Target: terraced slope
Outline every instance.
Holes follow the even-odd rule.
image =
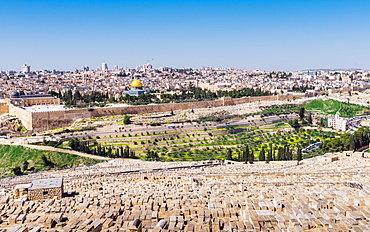
[[[136,153],[136,157],[144,159],[154,159],[148,155],[148,150],[157,153],[162,161],[183,161],[214,160],[225,159],[231,148],[233,158],[237,159],[240,151],[247,146],[253,150],[256,160],[262,148],[277,150],[282,147],[286,146],[292,149],[303,148],[311,144],[333,136],[332,132],[314,131],[295,131],[286,123],[274,123],[276,124],[266,125],[262,128],[252,127],[240,127],[225,129],[200,129],[192,131],[183,131],[179,130],[175,131],[167,132],[163,134],[134,134],[122,136],[92,139],[83,141],[91,150],[99,151],[104,150],[108,153],[111,153],[112,158],[122,156],[122,149],[128,148]]]

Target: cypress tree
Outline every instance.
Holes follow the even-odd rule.
[[[303,120],[305,112],[305,108],[303,107],[300,108],[299,116],[301,120]]]
[[[244,152],[244,159],[245,163],[248,163],[249,157],[249,150],[248,146],[246,146]]]
[[[272,149],[270,149],[268,150],[268,154],[267,158],[266,163],[269,163],[272,159]]]
[[[131,157],[132,154],[130,150],[130,147],[126,145],[125,150],[125,158],[127,158]]]
[[[249,163],[252,164],[253,164],[254,160],[254,152],[251,148],[249,156]]]
[[[229,147],[227,150],[227,158],[228,160],[232,160],[232,151]]]
[[[286,159],[284,160],[290,160],[290,150],[288,146],[286,148],[285,155]]]
[[[277,153],[278,151],[277,156],[277,161],[281,161],[282,159],[282,157],[283,153],[282,155],[283,152],[281,147],[279,147]]]
[[[270,147],[271,157],[270,161],[274,161],[275,160],[275,156],[273,146],[271,143]]]
[[[120,157],[123,158],[124,156],[124,151],[123,146],[120,146]]]
[[[302,160],[302,150],[300,147],[297,151],[297,160],[300,161]]]
[[[131,150],[129,156],[131,158],[135,158],[135,152]]]
[[[310,112],[307,118],[307,121],[309,125],[312,125],[312,115]]]
[[[259,155],[259,161],[265,161],[265,151],[263,146],[262,148]]]

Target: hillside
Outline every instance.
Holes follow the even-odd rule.
[[[267,151],[271,150],[277,155],[280,147],[292,150],[305,147],[316,142],[336,136],[333,133],[321,131],[296,131],[286,122],[288,118],[274,118],[274,124],[270,118],[266,117],[262,119],[250,120],[246,125],[223,128],[207,127],[203,124],[203,128],[195,127],[197,129],[187,130],[183,130],[179,128],[158,132],[135,133],[124,132],[120,135],[105,137],[98,136],[94,138],[80,140],[66,141],[59,147],[64,148],[69,148],[69,144],[77,150],[80,150],[90,154],[113,158],[138,158],[148,160],[177,161],[221,160],[231,158],[238,160],[242,160],[242,155],[247,145],[255,159],[260,159],[260,155],[263,149],[264,156],[268,156]]]
[[[365,107],[341,102],[334,100],[330,99],[328,100],[315,100],[305,104],[303,106],[307,111],[311,111],[320,112],[324,114],[330,115],[334,115],[339,110],[341,116],[344,117],[352,117],[358,114],[361,114],[363,110],[368,109]]]
[[[43,170],[52,169],[56,169],[74,167],[83,164],[90,165],[101,161],[75,155],[49,151],[43,151],[27,148],[20,146],[0,145],[0,178],[14,175],[13,168],[20,167],[21,171],[25,174],[27,174]],[[25,162],[27,167],[24,169]]]

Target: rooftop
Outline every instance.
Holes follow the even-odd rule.
[[[31,190],[41,189],[56,188],[61,187],[63,183],[63,178],[59,177],[61,178],[55,178],[43,179],[33,180],[32,182],[32,186],[28,189]]]

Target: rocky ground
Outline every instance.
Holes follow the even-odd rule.
[[[17,118],[8,114],[2,114],[4,115],[0,115],[0,134],[5,135],[11,136],[12,137],[17,136],[21,136],[26,134],[26,130],[22,124],[21,120],[20,120]]]

